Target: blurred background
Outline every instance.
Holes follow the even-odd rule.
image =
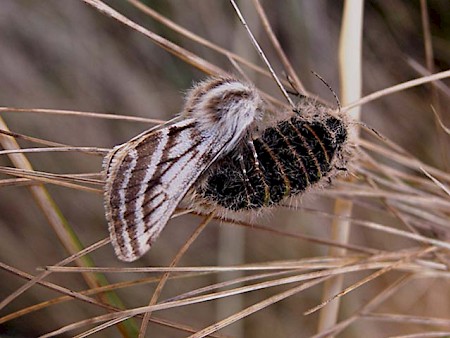
[[[196,81],[203,79],[206,75],[168,53],[145,37],[79,1],[2,0],[0,14],[0,106],[22,108],[47,108],[129,115],[166,120],[178,113],[183,103],[183,93]],[[309,71],[318,72],[339,95],[338,48],[343,2],[330,0],[287,0],[282,2],[262,1],[272,27],[299,76],[309,91],[333,103],[331,92]],[[365,1],[363,44],[363,95],[418,77],[426,74],[420,1]],[[430,87],[422,86],[380,99],[363,107],[362,120],[403,147],[422,161],[448,172],[448,139],[438,132],[431,108]],[[0,261],[30,274],[36,274],[36,268],[56,263],[68,255],[25,187],[9,186],[0,189]],[[189,266],[259,263],[325,255],[328,247],[251,229],[212,222],[182,260],[182,265]],[[110,148],[129,139],[153,125],[142,123],[40,114],[4,112],[1,116],[12,131],[70,145]],[[142,2],[192,32],[257,64],[261,63],[228,1],[172,0]],[[234,332],[232,326],[225,333],[245,337],[304,337],[315,334],[318,314],[303,316],[304,311],[320,302],[321,288],[317,287],[276,304],[245,319]],[[49,192],[85,247],[108,236],[101,195],[48,185]],[[0,325],[0,336],[33,337],[70,323],[104,313],[101,309],[74,300],[41,310]],[[110,245],[95,251],[92,256],[97,266],[163,266],[168,264],[201,219],[196,216],[185,216],[172,220],[149,254],[134,264],[124,264],[117,260]],[[247,294],[235,304],[222,305],[212,302],[160,312],[163,318],[201,328],[271,294],[271,289]],[[232,73],[238,73],[228,59],[183,37],[151,19],[125,0],[106,2],[134,21]],[[404,295],[400,295],[387,306],[396,309],[415,310],[429,315],[450,318],[450,303],[440,291],[441,281],[434,286],[418,282]],[[450,65],[450,2],[446,0],[429,0],[428,5],[435,71],[448,70]],[[54,173],[99,173],[103,158],[77,153],[41,153],[27,155],[35,170]],[[327,237],[329,220],[313,215],[285,209],[275,209],[251,220],[296,233]],[[364,286],[347,296],[343,305],[342,316],[351,313],[397,276],[395,272]],[[380,325],[374,321],[355,322],[341,337],[378,337],[406,332],[403,327],[394,324]],[[279,75],[284,77],[283,70],[263,30],[250,1],[239,1],[245,17]],[[57,296],[55,292],[36,286],[0,311],[1,316]],[[402,248],[404,243],[359,229],[352,236],[352,242],[364,246],[393,250]],[[164,298],[221,280],[215,274],[171,283],[163,293]],[[128,307],[146,305],[154,288],[153,283],[118,291]],[[54,273],[47,280],[75,290],[87,289],[86,283],[79,274]],[[17,289],[25,281],[10,273],[0,270],[0,300]],[[302,198],[302,207],[330,211],[334,200],[313,195]],[[242,67],[256,85],[281,99],[273,82]],[[185,337],[186,333],[151,324],[152,337]],[[448,97],[441,96],[439,110],[445,124],[450,125]],[[148,275],[112,274],[107,277],[112,283]],[[101,338],[119,336],[119,331],[113,328],[97,334]],[[372,215],[356,209],[356,215],[383,222]],[[12,166],[6,156],[0,156],[0,166]],[[363,275],[356,274],[349,276],[348,282],[359,280]],[[222,247],[228,236],[235,247]],[[20,142],[23,147],[34,146],[28,142]],[[238,256],[226,257],[230,252],[238,252]]]

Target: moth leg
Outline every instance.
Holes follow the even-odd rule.
[[[253,190],[249,179],[247,173],[247,169],[246,171],[244,160],[242,154],[239,154],[238,157],[238,161],[241,168],[241,171],[243,175],[244,179],[244,185],[246,196],[246,202],[247,206],[249,206],[251,202],[251,200],[250,195],[253,194]]]
[[[255,170],[258,174],[258,175],[261,179],[261,181],[264,186],[264,198],[262,204],[266,206],[269,205],[270,197],[270,190],[268,185],[264,178],[263,170],[261,168],[256,149],[252,137],[248,142],[249,148],[251,149],[254,162]]]
[[[255,170],[261,173],[260,166],[257,153],[253,142],[253,139],[250,139],[248,142],[248,144],[252,152],[253,157],[255,166]]]

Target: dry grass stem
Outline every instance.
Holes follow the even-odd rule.
[[[206,217],[204,221],[200,223],[189,238],[178,252],[172,261],[169,266],[171,268],[176,266],[180,261],[189,248],[194,242],[201,233],[214,217],[214,213],[212,213]],[[155,305],[157,302],[167,281],[168,281],[170,276],[170,272],[166,272],[162,277],[159,282],[149,302],[149,306]],[[151,312],[146,312],[142,321],[139,333],[139,338],[144,338],[146,333],[151,314]]]
[[[104,119],[126,121],[144,123],[161,124],[166,122],[162,120],[133,116],[114,114],[99,113],[78,111],[49,109],[27,108],[4,107],[0,107],[0,112],[5,113],[22,113],[45,114],[50,115],[73,116],[84,117],[91,118]]]

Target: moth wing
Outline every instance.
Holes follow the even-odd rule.
[[[204,138],[196,128],[193,119],[186,119],[164,128],[145,132],[126,143],[113,149],[110,154],[106,157],[104,166],[106,170],[105,201],[106,216],[113,246],[119,259],[126,261],[134,261],[148,251],[170,218],[179,203],[196,180],[220,152],[220,147],[214,137]]]

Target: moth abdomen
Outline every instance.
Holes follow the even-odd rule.
[[[210,203],[235,211],[257,209],[278,204],[285,198],[300,194],[309,188],[319,183],[326,178],[335,175],[337,171],[334,166],[336,161],[341,161],[345,156],[345,144],[348,137],[347,124],[343,119],[322,112],[311,117],[302,117],[297,115],[264,130],[260,137],[252,140],[252,146],[245,145],[238,148],[232,153],[221,158],[205,176],[202,183],[197,188],[197,192]]]

